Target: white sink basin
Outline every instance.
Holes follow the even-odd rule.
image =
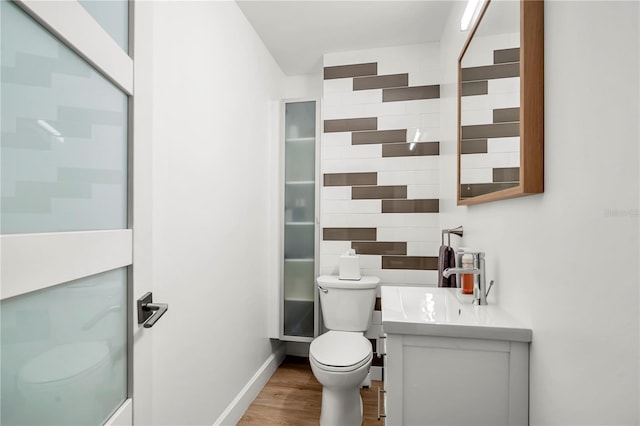
[[[381,286],[382,306],[382,323],[384,332],[389,333],[484,339],[530,342],[532,337],[532,331],[524,327],[511,317],[503,310],[494,305],[479,306],[470,304],[470,300],[460,303],[466,297],[459,294],[457,289],[425,287]]]

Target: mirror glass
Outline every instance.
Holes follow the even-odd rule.
[[[459,201],[520,186],[521,149],[520,130],[520,95],[521,91],[520,66],[520,1],[491,1],[486,5],[460,59],[460,90]]]

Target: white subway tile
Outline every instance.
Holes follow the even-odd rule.
[[[439,227],[438,213],[398,213],[376,214],[337,214],[327,213],[322,216],[321,221],[322,227],[417,227]]]
[[[461,125],[463,126],[476,125],[489,124],[493,123],[493,109],[485,109],[483,110],[463,110],[461,114]]]
[[[462,97],[460,107],[462,113],[466,113],[472,111],[491,111],[491,95],[486,95],[466,96]]]
[[[413,170],[391,171],[382,171],[378,172],[378,185],[397,185],[420,184],[431,184],[436,185],[439,183],[440,173],[438,169],[433,169],[431,170]]]
[[[433,68],[431,69],[425,69],[420,72],[411,72],[409,75],[409,86],[413,87],[418,86],[438,85],[441,80],[441,74],[442,70],[438,68]]]
[[[519,153],[488,153],[486,154],[468,154],[461,156],[461,162],[460,164],[461,170],[469,169],[486,168],[516,167],[519,166]]]
[[[321,198],[324,202],[324,200],[351,200],[351,186],[323,186],[321,189]]]
[[[429,99],[415,100],[396,102],[390,102],[393,103],[402,103],[406,105],[406,111],[408,114],[419,113],[440,113],[440,101],[439,97],[434,99]]]
[[[438,271],[414,270],[372,269],[371,270],[362,270],[363,275],[370,275],[379,277],[381,281],[381,285],[414,285],[437,286]]]
[[[433,127],[440,127],[440,123],[441,119],[439,113],[425,113],[419,115],[419,125],[416,127],[424,127],[428,128]]]
[[[341,105],[325,106],[322,110],[322,120],[336,119],[355,118],[360,118],[365,116],[364,105],[358,104],[360,105]]]
[[[471,169],[465,168],[461,168],[460,176],[460,180],[462,184],[484,183],[489,183],[493,181],[493,173],[492,168],[477,168]]]
[[[321,205],[321,210],[323,214],[338,213],[381,213],[381,200],[345,200],[323,199]]]
[[[428,242],[439,243],[441,239],[440,226],[428,227],[423,226],[409,227],[397,226],[399,227],[379,227],[377,230],[377,241],[403,241]]]
[[[415,114],[409,115],[404,115],[382,116],[378,118],[378,130],[392,130],[397,129],[416,128],[420,126],[420,119],[419,115]]]
[[[439,125],[434,127],[408,128],[407,131],[407,142],[420,142],[439,141],[440,137],[440,129]]]
[[[339,256],[338,254],[320,254],[319,273],[321,275],[338,275]]]
[[[382,256],[378,255],[360,255],[360,269],[380,269],[382,266]]]
[[[356,105],[361,104],[382,103],[382,89],[376,89],[374,90],[370,90],[354,91],[342,93],[340,95],[341,105]]]
[[[364,111],[364,116],[374,116],[378,117],[396,115],[402,115],[407,113],[406,102],[381,102],[379,103],[375,103],[363,105]]]
[[[323,108],[330,107],[339,106],[343,106],[342,98],[343,92],[328,92],[323,94],[322,98],[322,102]]]
[[[335,79],[323,80],[323,94],[329,93],[344,92],[348,92],[353,90],[353,78],[341,78]]]
[[[497,152],[520,152],[520,137],[512,137],[510,138],[493,138],[487,140],[487,144],[488,152],[494,153]]]
[[[351,247],[351,242],[347,241],[326,241],[322,240],[320,243],[320,255],[334,255],[338,256],[343,254],[348,251]],[[327,227],[326,225],[322,227]]]
[[[438,184],[424,185],[407,184],[407,199],[435,199],[439,198],[440,190]]]
[[[326,147],[335,147],[339,146],[342,147],[351,146],[351,132],[333,132],[331,133],[322,133],[321,138],[321,148],[323,149]]]
[[[322,156],[323,160],[347,158],[358,159],[382,158],[382,144],[370,144],[368,145],[351,145],[344,147],[324,147],[322,151]]]
[[[514,77],[508,78],[496,79],[488,80],[488,94],[511,94],[516,95],[519,99],[520,87],[520,77]]]
[[[328,159],[323,161],[323,173],[335,173],[383,171],[398,171],[421,170],[439,170],[439,156],[416,156],[414,157],[389,157],[374,159]]]
[[[438,256],[439,253],[440,241],[436,242],[407,242],[407,256]]]

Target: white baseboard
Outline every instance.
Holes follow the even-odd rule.
[[[286,345],[282,344],[278,348],[263,364],[249,381],[236,396],[214,423],[214,425],[236,425],[243,415],[284,359],[286,351]]]

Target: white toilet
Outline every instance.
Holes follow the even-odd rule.
[[[359,281],[341,280],[336,276],[320,276],[317,280],[324,323],[328,331],[312,341],[309,352],[310,365],[317,380],[323,385],[320,426],[349,426],[362,424],[362,402],[359,391],[360,385],[368,374],[373,355],[370,341],[363,334],[369,327],[374,307],[379,278],[363,276]]]

